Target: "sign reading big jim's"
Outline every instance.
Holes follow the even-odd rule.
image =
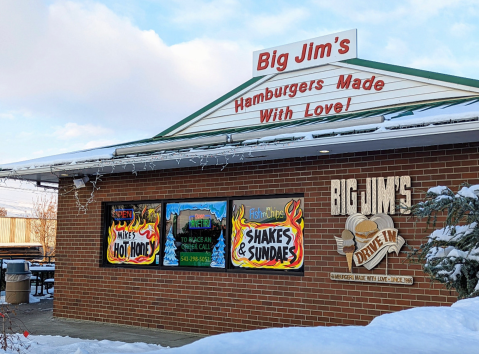
[[[357,57],[357,29],[346,31],[280,46],[253,52],[253,77],[291,71],[325,64],[350,59]]]
[[[361,214],[366,215],[381,213],[394,215],[396,211],[396,193],[400,195],[398,199],[400,207],[399,214],[409,214],[410,212],[407,208],[411,207],[411,180],[410,176],[389,176],[385,177],[366,178],[366,183],[365,190],[360,192],[361,198],[360,202]],[[352,215],[358,212],[358,200],[357,179],[335,179],[331,181],[331,215]]]
[[[366,190],[361,192],[361,210],[358,214],[357,179],[331,180],[331,215],[349,215],[346,221],[344,229],[341,233],[341,237],[335,237],[338,253],[346,257],[349,273],[330,273],[331,280],[354,281],[361,281],[413,285],[413,278],[409,276],[389,276],[387,272],[383,275],[368,275],[352,274],[353,265],[362,266],[369,270],[375,268],[390,252],[398,255],[405,242],[404,238],[399,235],[399,230],[395,228],[393,219],[387,214],[396,214],[396,193],[400,194],[399,203],[402,207],[399,212],[403,214],[409,214],[407,208],[411,206],[411,176],[391,176],[387,177],[366,178]],[[374,214],[369,219],[366,215]]]
[[[358,104],[355,100],[355,96],[365,93],[374,93],[383,91],[386,84],[384,80],[372,73],[368,76],[360,75],[356,72],[335,73],[331,78],[323,73],[317,72],[304,75],[291,74],[278,81],[268,81],[273,77],[267,77],[265,83],[239,97],[234,100],[234,113],[239,114],[254,111],[258,112],[259,123],[270,123],[290,120],[297,118],[307,118],[347,113],[353,110],[357,110]],[[357,57],[357,30],[349,30],[338,33],[267,49],[257,51],[253,53],[253,77],[277,74],[321,66]]]

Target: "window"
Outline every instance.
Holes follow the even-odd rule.
[[[169,267],[196,267],[225,268],[225,256],[226,246],[225,242],[226,230],[226,223],[227,201],[206,201],[200,202],[170,203],[166,204],[166,240],[164,250],[163,265]]]
[[[130,203],[112,204],[106,206],[106,228],[105,247],[106,251],[105,263],[115,265],[159,265],[160,237],[160,225],[161,203],[146,203],[128,204]]]
[[[231,263],[233,268],[287,270],[302,271],[304,256],[303,233],[304,227],[303,212],[304,198],[300,197],[292,198],[240,199],[233,200],[231,240]]]
[[[220,200],[114,202],[105,204],[105,222],[103,246],[103,262],[105,266],[142,268],[155,267],[159,269],[205,270],[229,272],[288,273],[292,275],[302,275],[304,271],[304,220],[303,215],[304,199],[302,195],[295,196],[251,197],[226,198]]]

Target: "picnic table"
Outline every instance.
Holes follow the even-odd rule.
[[[54,277],[55,265],[53,264],[54,265],[35,266],[31,266],[30,269],[31,273],[32,271],[32,275],[36,276],[37,278],[35,289],[35,296],[43,296],[44,292],[45,280],[49,278],[53,278]],[[38,284],[39,284],[38,280],[40,280],[40,293],[38,293]]]

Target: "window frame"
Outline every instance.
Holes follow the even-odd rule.
[[[231,250],[232,252],[231,245],[229,249],[229,254],[228,258],[230,263],[230,267],[228,270],[229,273],[266,274],[277,275],[281,275],[304,276],[305,261],[303,258],[303,264],[301,268],[297,270],[277,269],[261,269],[242,268],[234,267],[231,261]],[[245,200],[256,200],[254,199],[262,200],[271,199],[292,198],[290,199],[299,198],[303,198],[304,202],[304,194],[300,193],[294,194],[288,194],[268,195],[266,196],[262,195],[248,196],[232,197],[230,200],[229,212],[231,213],[234,201]],[[230,221],[230,228],[228,231],[228,241],[230,245],[231,239],[232,229],[231,220]],[[303,248],[305,244],[305,236],[303,231]],[[301,205],[301,209],[302,209],[304,214],[304,206],[305,205]]]
[[[304,198],[304,193],[286,194],[250,195],[218,197],[171,199],[124,200],[106,202],[102,202],[101,212],[102,224],[101,236],[103,239],[101,243],[100,258],[100,267],[111,268],[143,269],[167,271],[200,272],[240,274],[255,274],[285,276],[304,276],[306,264],[306,259],[303,260],[303,265],[300,270],[270,269],[260,269],[236,268],[232,265],[231,258],[231,242],[232,224],[231,220],[232,214],[233,201],[244,200],[264,199],[297,198]],[[179,203],[210,202],[213,201],[226,201],[227,205],[226,218],[225,251],[225,268],[201,267],[163,266],[164,251],[166,242],[166,205],[170,203]],[[112,205],[125,204],[153,204],[156,203],[161,204],[161,209],[159,230],[160,232],[160,257],[159,264],[145,265],[123,264],[112,264],[108,262],[106,255],[108,247],[108,230],[111,217],[107,213]],[[306,246],[306,239],[305,232],[303,232],[303,245]],[[304,211],[304,204],[300,208]]]
[[[161,208],[159,229],[160,235],[160,252],[159,250],[160,258],[160,264],[162,259],[161,257],[162,243],[163,234],[162,236],[161,232],[161,228],[163,215],[163,210],[164,206],[161,200],[142,200],[138,201],[137,200],[133,201],[128,201],[106,202],[102,203],[102,208],[103,228],[101,234],[103,238],[102,242],[101,257],[101,266],[111,268],[122,268],[145,269],[156,269],[158,265],[154,263],[149,265],[121,264],[117,264],[109,263],[107,258],[106,253],[108,249],[108,230],[111,224],[111,216],[109,212],[110,208],[115,205],[122,204],[160,204]]]
[[[182,271],[207,271],[217,273],[224,273],[227,271],[230,257],[226,257],[226,252],[229,248],[229,239],[230,211],[229,198],[227,197],[224,198],[218,197],[214,198],[205,198],[183,199],[178,199],[164,200],[164,212],[162,209],[162,221],[161,240],[162,240],[160,248],[161,257],[160,258],[160,269],[166,269]],[[198,267],[190,266],[192,267],[178,266],[163,266],[164,251],[166,242],[166,204],[185,203],[206,202],[210,202],[214,201],[225,201],[227,205],[226,216],[226,234],[224,235],[225,241],[225,268],[202,267]]]

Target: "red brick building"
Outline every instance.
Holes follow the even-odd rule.
[[[57,157],[51,163],[25,162],[2,167],[1,175],[45,182],[59,182],[59,197],[54,316],[208,334],[267,327],[366,324],[379,314],[418,306],[449,305],[457,296],[428,281],[420,266],[406,262],[407,247],[418,247],[426,235],[424,222],[416,224],[398,205],[408,206],[419,201],[430,187],[439,185],[458,186],[461,182],[479,183],[479,81],[352,58],[332,57],[329,62],[313,61],[302,67],[280,65],[277,72],[261,74],[264,58],[287,53],[291,60],[308,41],[255,53],[255,77],[151,139]],[[336,43],[346,44],[347,32]]]

